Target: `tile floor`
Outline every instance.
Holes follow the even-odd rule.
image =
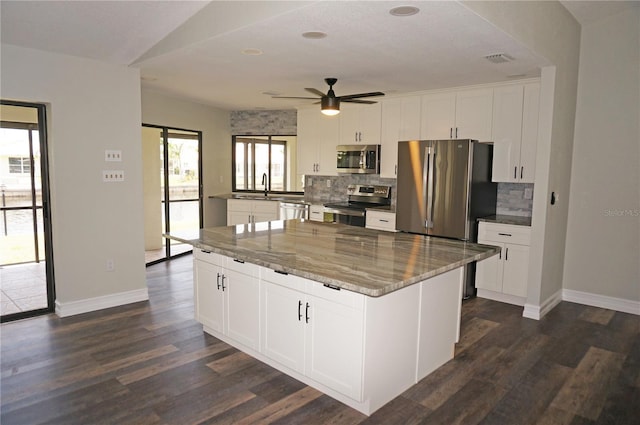
[[[37,309],[47,307],[46,288],[46,279],[45,262],[18,265],[4,266],[0,267],[0,315],[4,315]]]

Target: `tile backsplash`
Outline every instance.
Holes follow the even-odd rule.
[[[341,176],[325,176],[317,175],[305,176],[305,201],[313,203],[342,202],[347,200],[346,187],[351,184],[360,184],[387,185],[391,186],[392,200],[392,205],[396,205],[396,179],[388,178],[381,178],[377,175],[362,175],[354,174]],[[532,202],[534,184],[506,183],[499,183],[496,209],[496,213],[500,215],[510,215],[526,217],[532,217]],[[527,199],[525,195],[529,196],[529,191],[531,199]]]
[[[498,183],[498,188],[496,213],[500,215],[507,215],[527,217],[532,217],[533,196],[534,184],[512,183]]]

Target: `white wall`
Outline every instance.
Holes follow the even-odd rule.
[[[227,223],[225,218],[220,219],[216,204],[213,200],[207,198],[212,195],[231,192],[231,146],[230,113],[216,108],[179,99],[148,90],[142,90],[142,123],[158,125],[197,131],[202,131],[202,176],[204,203],[204,226],[208,227]]]
[[[138,70],[84,59],[17,47],[3,44],[1,48],[1,94],[3,98],[47,104],[53,247],[57,303],[59,311],[64,315],[147,298],[144,261],[140,121],[140,87]],[[121,183],[102,183],[103,169],[124,169],[125,181]],[[105,163],[105,149],[120,149],[124,160],[119,163]],[[115,260],[115,272],[106,272],[106,259]]]
[[[528,295],[525,307],[525,317],[538,317],[545,313],[545,307],[559,301],[561,296],[567,224],[569,191],[573,144],[579,57],[580,27],[570,13],[558,2],[546,2],[540,1],[522,2],[464,1],[464,5],[550,61],[550,66],[543,68],[541,78],[541,107],[536,165],[536,176],[532,223],[532,233]],[[552,207],[548,201],[552,191],[559,195],[559,201]]]
[[[640,302],[640,42],[640,8],[633,8],[622,13],[588,24],[582,28],[580,67],[567,238],[564,277],[564,289],[584,292]]]

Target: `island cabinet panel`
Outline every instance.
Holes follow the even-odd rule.
[[[416,368],[416,382],[420,380],[454,357],[455,344],[459,338],[463,282],[463,270],[459,268],[441,275],[436,276],[420,283],[420,315],[418,336],[419,340],[418,347],[418,356]]]
[[[318,283],[303,278],[279,274],[264,268],[262,294],[262,353],[273,360],[304,375],[317,382],[354,400],[360,401],[362,396],[363,324],[363,308],[364,296],[356,293],[328,288]]]
[[[304,293],[275,284],[264,283],[262,290],[262,329],[261,350],[263,354],[277,362],[297,372],[304,373],[305,329],[306,297]]]
[[[259,346],[259,293],[258,266],[235,261],[229,258],[201,250],[195,249],[194,254],[194,271],[196,310],[196,318],[208,329],[227,336],[247,347],[257,350]]]

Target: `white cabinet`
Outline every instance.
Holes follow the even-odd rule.
[[[196,249],[194,253],[194,273],[196,309],[196,319],[209,329],[223,334],[245,346],[255,350],[259,349],[259,323],[260,318],[258,267],[254,265],[236,261],[220,255]]]
[[[396,214],[392,212],[371,210],[366,211],[366,228],[376,229],[377,230],[389,231],[396,232]]]
[[[322,175],[337,175],[336,164],[336,146],[338,145],[340,131],[339,118],[327,116],[321,113],[316,107],[312,109],[300,109],[297,113],[297,156],[298,174],[305,175],[321,174]]]
[[[324,206],[320,204],[312,204],[314,205],[310,205],[310,209],[309,216],[310,220],[314,221],[323,222],[324,220]]]
[[[492,180],[496,182],[509,182],[530,183],[534,182],[538,119],[539,99],[539,83],[498,87],[494,91],[493,114],[493,138],[494,146]]]
[[[422,107],[421,138],[427,140],[450,139],[473,139],[481,141],[491,141],[493,88],[483,88],[462,91],[427,94],[422,97]]]
[[[356,106],[342,103],[339,116],[340,138],[340,144],[353,144],[357,143],[370,144],[380,144],[381,134],[381,106],[379,102],[371,105],[360,105]]]
[[[232,199],[227,200],[227,225],[246,224],[277,220],[279,219],[279,201]]]
[[[530,227],[480,222],[478,228],[478,243],[497,246],[501,248],[500,254],[478,262],[476,268],[476,285],[479,297],[489,298],[520,305],[523,305],[527,294],[527,282],[529,257]]]
[[[381,177],[392,178],[396,178],[397,174],[397,153],[398,141],[415,140],[420,140],[421,104],[421,98],[418,96],[409,96],[407,97],[386,99],[382,102],[381,145],[381,164],[380,173]]]
[[[263,330],[262,351],[265,355],[287,367],[292,369],[355,400],[361,400],[362,394],[363,330],[363,314],[364,296],[356,293],[329,288],[302,278],[289,275],[283,275],[266,269],[263,279],[262,316]]]

